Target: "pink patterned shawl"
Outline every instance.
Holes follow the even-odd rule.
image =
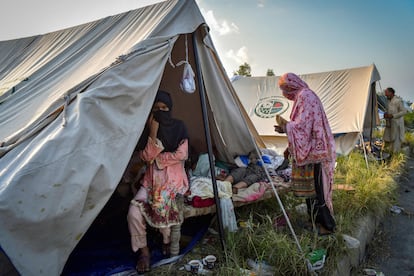
[[[279,86],[282,91],[284,96],[294,102],[290,119],[286,126],[286,131],[288,139],[290,153],[299,166],[312,163],[321,163],[322,166],[325,202],[333,215],[332,192],[333,179],[336,155],[334,138],[330,127],[322,104],[318,96],[310,89],[306,83],[295,74],[291,73],[287,73],[279,78]]]

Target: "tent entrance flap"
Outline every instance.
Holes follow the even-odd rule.
[[[82,91],[65,108],[66,125],[62,127],[63,113],[59,114],[38,131],[11,149],[0,158],[0,245],[21,275],[40,274],[60,275],[68,257],[100,212],[116,189],[143,130],[158,88],[171,92],[174,104],[173,115],[184,121],[188,128],[192,146],[199,152],[211,151],[215,147],[221,160],[232,161],[234,156],[248,153],[256,148],[254,141],[261,141],[241,104],[215,50],[204,19],[194,0],[179,1],[171,0],[48,34],[8,41],[0,41],[0,52],[5,57],[0,67],[0,71],[4,72],[0,84],[16,79],[29,78],[0,104],[0,143],[30,125],[49,109],[64,103],[64,97],[71,88],[82,86]],[[185,59],[185,33],[190,38],[193,32],[201,35],[197,40],[198,61],[205,91],[205,111],[209,120],[205,127],[201,105],[200,90],[190,94],[181,91],[182,67],[177,70],[168,65],[169,58],[176,62]],[[193,39],[188,39],[188,61],[193,69],[197,68],[195,61]],[[212,145],[208,146],[204,131],[209,126]],[[81,85],[87,80],[93,80],[85,87]]]

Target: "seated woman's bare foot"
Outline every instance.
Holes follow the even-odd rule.
[[[226,177],[222,175],[218,175],[214,178],[216,178],[216,180],[225,181],[226,179]]]
[[[141,248],[139,254],[137,261],[136,269],[138,273],[142,273],[149,272],[150,270],[150,259],[151,257],[150,252],[148,247],[143,247],[145,248]]]
[[[233,194],[237,194],[239,190],[239,189],[243,189],[248,187],[248,184],[246,182],[242,181],[241,181],[237,183],[232,186],[232,192]]]

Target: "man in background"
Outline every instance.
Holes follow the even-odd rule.
[[[391,153],[393,153],[401,151],[401,144],[404,140],[405,130],[404,125],[404,121],[403,116],[409,111],[404,107],[403,102],[399,97],[395,96],[395,90],[390,87],[385,89],[385,96],[387,97],[388,101],[387,111],[384,115],[384,119],[386,120],[386,125],[383,139],[387,147]]]

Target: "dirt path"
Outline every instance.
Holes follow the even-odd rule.
[[[360,270],[361,273],[363,268],[370,268],[374,269],[378,272],[382,272],[386,276],[391,276],[398,275],[405,276],[410,275],[414,276],[414,157],[408,157],[404,172],[399,179],[398,184],[399,197],[395,205],[404,209],[400,212],[390,212],[384,219],[377,231],[375,237],[367,249],[367,259]]]

